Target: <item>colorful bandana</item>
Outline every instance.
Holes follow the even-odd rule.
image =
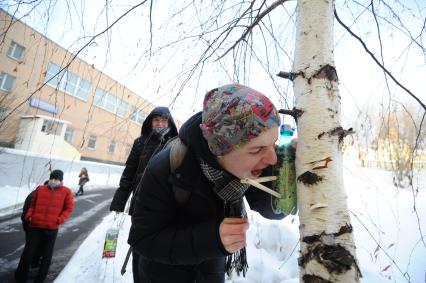
[[[205,97],[203,103],[202,122],[200,126],[204,137],[207,141],[211,152],[216,156],[222,156],[239,147],[245,144],[265,131],[280,124],[280,118],[275,107],[269,99],[261,93],[248,87],[238,84],[232,84],[219,87],[208,92]]]

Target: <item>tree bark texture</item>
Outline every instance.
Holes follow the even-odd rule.
[[[301,111],[298,120],[298,142],[296,162],[298,201],[300,224],[300,254],[299,261],[301,282],[358,282],[361,275],[358,267],[352,230],[347,204],[347,198],[343,183],[341,146],[345,133],[340,124],[340,97],[338,87],[338,79],[333,56],[333,44],[334,0],[299,0],[297,6],[297,19],[295,56],[293,69],[294,79],[294,90],[296,101],[295,109]]]

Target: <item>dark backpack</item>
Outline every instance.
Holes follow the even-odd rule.
[[[149,161],[157,154],[164,149],[170,149],[170,156],[169,154],[170,162],[170,172],[172,175],[181,164],[186,154],[187,150],[187,146],[182,142],[178,136],[176,136],[165,142],[166,143],[161,142],[154,151]],[[174,185],[173,186],[173,190],[178,207],[183,207],[189,199],[191,192],[180,188]],[[145,169],[133,194],[131,202],[131,206],[135,205],[134,204],[135,198],[137,194],[141,188],[141,182],[145,173],[146,167]]]
[[[21,215],[21,219],[23,223],[26,223],[25,216],[29,208],[33,197],[36,191],[39,187],[38,185],[33,191],[29,193],[24,202],[24,203]]]

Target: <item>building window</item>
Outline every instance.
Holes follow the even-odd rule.
[[[100,88],[97,88],[95,92],[93,103],[94,105],[112,113],[113,113],[121,117],[124,117],[126,113],[127,103],[123,100],[107,92]]]
[[[10,46],[9,47],[7,54],[9,57],[19,61],[20,60],[22,59],[25,48],[22,46],[13,41],[12,41]]]
[[[4,91],[11,91],[13,84],[16,78],[16,77],[13,76],[3,72],[0,72],[0,89]]]
[[[82,79],[80,79],[79,82],[79,84],[77,84],[75,92],[75,96],[80,98],[85,101],[87,101],[87,98],[90,87],[90,83]]]
[[[88,150],[89,149],[95,150],[96,146],[97,136],[93,135],[90,135],[89,138],[87,146]]]
[[[114,153],[115,151],[116,146],[116,142],[115,140],[111,140],[111,141],[108,148],[108,152],[110,153]]]
[[[49,63],[45,79],[45,83],[53,87],[70,95],[81,99],[87,101],[88,94],[90,87],[90,83],[76,75],[68,71],[64,70],[61,71],[61,67],[53,63]]]
[[[72,144],[74,133],[74,129],[67,127],[66,131],[65,132],[64,138],[68,143]]]
[[[114,113],[116,111],[117,99],[115,96],[108,93],[105,100],[105,108],[110,112]]]
[[[52,63],[49,63],[48,68],[46,74],[45,83],[52,86],[52,87],[60,89],[61,81],[63,80],[65,73],[65,71],[64,70],[60,71],[61,69],[61,67]]]
[[[43,132],[47,134],[48,135],[55,135],[60,136],[62,131],[62,128],[63,124],[61,123],[50,120],[43,120],[43,124],[41,130],[41,132]]]
[[[64,87],[64,92],[75,96],[76,88],[79,82],[79,77],[69,72],[66,72],[66,79]]]
[[[146,113],[140,110],[135,106],[133,106],[132,109],[132,111],[130,115],[130,120],[131,120],[139,124],[142,124],[145,119],[146,119],[147,115]]]
[[[124,101],[120,99],[119,100],[117,107],[117,115],[121,117],[124,117],[126,115],[127,103]]]

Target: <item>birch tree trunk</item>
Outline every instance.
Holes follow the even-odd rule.
[[[338,87],[338,78],[334,64],[333,51],[334,0],[318,0],[312,1],[298,0],[297,9],[295,56],[293,69],[294,91],[296,99],[296,108],[299,112],[298,125],[298,142],[296,166],[299,214],[300,220],[300,254],[299,261],[301,282],[359,282],[360,272],[357,263],[352,228],[347,207],[346,195],[343,184],[341,144],[346,133],[340,125],[340,97]]]

